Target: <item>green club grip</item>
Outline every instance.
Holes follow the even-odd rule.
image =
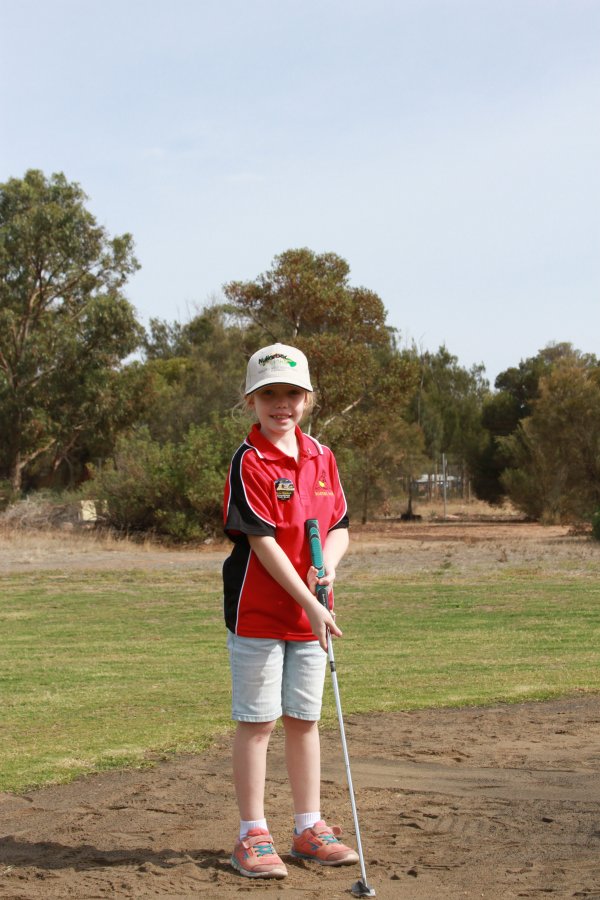
[[[307,519],[305,523],[306,531],[309,544],[311,560],[313,565],[318,571],[318,576],[323,577],[325,573],[318,519]],[[328,596],[329,592],[327,586],[323,585],[317,585],[316,590],[316,596],[319,602],[327,609],[329,608]]]

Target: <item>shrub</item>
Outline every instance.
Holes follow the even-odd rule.
[[[4,510],[0,510],[0,525],[12,529],[51,530],[57,528],[82,524],[82,497],[80,493],[71,491],[57,492],[49,490],[41,490],[22,497],[17,496]]]
[[[600,541],[600,509],[593,514],[592,519],[592,537],[596,540]]]
[[[182,441],[161,443],[153,439],[145,427],[118,442],[113,463],[105,465],[88,485],[86,492],[105,503],[107,523],[121,530],[131,532],[140,531],[160,534],[179,542],[202,540],[221,532],[223,488],[231,455],[240,440],[239,424],[230,419],[214,419],[210,424],[190,427]]]
[[[0,478],[0,512],[10,506],[18,498],[9,480]]]

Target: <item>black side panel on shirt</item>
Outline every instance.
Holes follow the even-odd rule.
[[[230,495],[225,530],[229,537],[235,542],[239,541],[241,536],[246,534],[275,536],[275,530],[273,526],[266,522],[256,514],[246,499],[243,483],[242,472],[242,463],[245,452],[255,452],[249,449],[247,445],[242,445],[236,452],[232,460],[230,474]]]
[[[224,612],[225,624],[230,631],[235,633],[236,629],[238,608],[251,550],[246,535],[239,535],[231,554],[225,561],[223,567],[224,599]]]

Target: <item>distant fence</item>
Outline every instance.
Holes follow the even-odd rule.
[[[465,496],[465,487],[468,491],[468,481],[457,475],[446,475],[431,473],[420,475],[412,481],[413,489],[413,496],[423,499],[437,499],[443,497],[445,488],[446,496],[455,498]]]
[[[406,494],[422,501],[443,499],[444,496],[454,499],[470,500],[472,495],[470,479],[464,467],[457,465],[441,467],[441,471],[424,473],[411,479],[407,477],[403,478],[403,487]]]

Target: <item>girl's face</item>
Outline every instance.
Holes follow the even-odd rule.
[[[272,384],[258,390],[251,395],[248,402],[255,411],[262,430],[266,437],[281,437],[290,432],[294,432],[301,419],[305,409],[307,400],[307,392],[303,389],[293,385],[285,384]]]

